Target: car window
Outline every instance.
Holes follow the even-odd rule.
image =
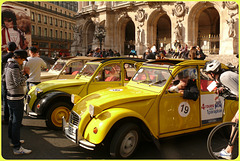
[[[160,87],[164,86],[168,79],[170,75],[169,71],[168,70],[160,69],[151,68],[147,68],[143,67],[145,68],[140,68],[133,78],[132,80],[137,82]]]
[[[66,63],[64,62],[56,62],[52,68],[52,70],[61,71],[61,70],[64,66]]]
[[[77,61],[79,62],[73,62],[68,65],[65,70],[64,74],[73,75],[75,75],[79,73],[83,66],[83,62],[81,61]]]
[[[186,69],[187,68],[184,69],[179,71],[178,73],[182,73],[184,70],[184,74],[185,72],[189,77],[189,79],[196,80],[198,78],[197,73],[197,69],[195,68],[188,68]],[[171,88],[169,87],[175,86],[179,83],[180,79],[179,81],[179,74],[177,74],[173,79],[171,83],[168,88],[169,89]]]
[[[124,66],[124,77],[126,78],[123,78],[127,81],[129,81],[134,75],[136,71],[134,67],[134,64],[130,63],[125,63]]]
[[[88,76],[92,76],[97,68],[98,68],[99,65],[97,64],[85,64],[81,71],[80,72],[81,75]]]
[[[204,73],[206,72],[203,72],[203,68],[201,68],[200,71],[200,79],[201,91],[204,92],[208,92],[208,89],[207,88],[212,82],[209,77]]]
[[[100,70],[97,76],[97,79],[95,80],[100,81],[120,81],[121,79],[121,71],[120,64],[118,63],[113,63],[115,64],[111,64],[104,67]]]

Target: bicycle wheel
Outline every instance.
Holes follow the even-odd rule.
[[[214,158],[218,159],[222,159],[223,158],[219,157],[219,152],[223,149],[225,149],[228,145],[229,140],[231,135],[232,127],[233,127],[237,124],[233,122],[225,122],[215,127],[210,133],[208,137],[207,144],[207,148],[210,155]],[[232,154],[232,159],[233,159],[237,158],[238,154],[238,130],[237,132],[237,137],[235,140],[234,146]]]

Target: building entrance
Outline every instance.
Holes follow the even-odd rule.
[[[218,11],[213,7],[209,7],[201,12],[198,19],[198,38],[197,45],[201,47],[204,52],[210,54],[219,54],[219,49],[220,43],[219,45],[219,40],[220,34],[219,36],[220,30],[220,17]]]
[[[125,34],[124,49],[124,55],[128,55],[130,53],[131,49],[135,49],[135,26],[132,20],[128,21],[128,22],[125,29]]]
[[[166,50],[169,50],[167,49],[171,48],[171,22],[169,17],[167,17],[169,16],[165,14],[163,15],[159,18],[159,19],[157,23],[157,33],[156,46],[158,50],[161,46],[162,47]]]

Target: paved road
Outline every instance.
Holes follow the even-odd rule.
[[[57,131],[47,130],[44,120],[34,119],[25,116],[23,122],[23,126],[21,130],[21,138],[25,140],[23,147],[28,148],[33,150],[32,154],[28,155],[20,156],[13,156],[12,149],[9,145],[9,141],[7,137],[7,125],[2,125],[2,157],[6,159],[106,159],[110,158],[107,153],[107,152],[99,154],[87,151],[82,149],[72,142],[70,140],[66,139],[62,131]],[[160,140],[161,144],[161,149],[160,153],[152,142],[145,142],[141,143],[134,157],[136,159],[210,159],[209,155],[206,148],[206,141],[209,131],[210,130],[204,130],[202,131],[183,135]]]

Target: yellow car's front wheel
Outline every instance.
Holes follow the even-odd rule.
[[[131,123],[127,123],[129,124],[122,125],[115,133],[112,139],[110,146],[110,155],[115,158],[129,158],[132,156],[136,149],[140,141],[140,131],[139,127],[135,124]]]
[[[68,122],[70,112],[72,108],[73,107],[69,104],[65,102],[58,102],[51,106],[51,107],[48,111],[46,117],[46,124],[48,128],[55,130],[60,130],[62,127],[62,117],[64,117]]]

